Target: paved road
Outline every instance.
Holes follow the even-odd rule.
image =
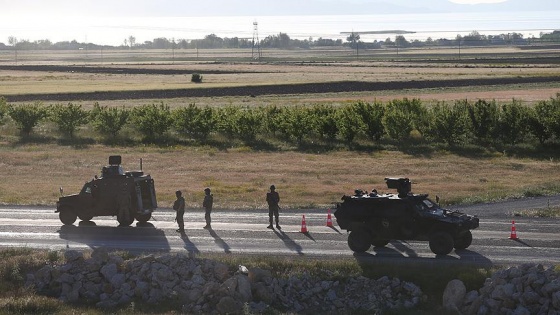
[[[286,210],[281,215],[282,231],[267,229],[268,220],[267,211],[213,211],[213,230],[204,230],[204,213],[200,210],[187,210],[185,217],[187,231],[185,236],[175,232],[174,213],[171,209],[160,209],[154,213],[155,220],[143,225],[134,225],[130,227],[117,227],[117,221],[110,217],[95,218],[94,222],[77,222],[72,226],[62,226],[54,209],[41,207],[0,207],[0,247],[26,247],[56,250],[68,248],[81,250],[103,246],[127,250],[131,252],[158,252],[181,251],[213,253],[256,254],[318,258],[353,258],[388,262],[467,263],[484,265],[499,264],[514,264],[530,262],[547,263],[560,263],[560,234],[558,230],[560,219],[511,217],[511,212],[523,209],[531,209],[552,206],[560,206],[560,196],[556,196],[460,207],[455,209],[480,216],[481,220],[480,228],[473,231],[473,244],[466,250],[454,252],[444,257],[436,257],[429,249],[427,242],[392,242],[384,249],[370,249],[367,254],[356,255],[347,247],[347,234],[335,224],[334,228],[326,227],[327,210]],[[512,219],[515,218],[518,240],[509,240]],[[303,213],[306,217],[308,234],[300,233]]]

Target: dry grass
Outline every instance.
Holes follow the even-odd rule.
[[[15,145],[10,140],[0,144],[0,202],[7,204],[36,204],[53,205],[58,197],[58,188],[62,185],[67,193],[77,192],[85,181],[98,174],[110,154],[122,154],[126,169],[136,168],[138,159],[143,158],[145,170],[154,176],[161,206],[168,206],[174,198],[174,190],[185,190],[189,205],[199,207],[205,186],[214,188],[217,208],[264,208],[263,196],[272,182],[279,188],[284,204],[289,207],[328,206],[356,188],[368,189],[384,187],[383,178],[387,176],[408,176],[416,182],[415,191],[439,195],[445,201],[454,202],[464,200],[489,199],[522,194],[526,191],[540,187],[541,183],[555,183],[560,172],[557,162],[514,158],[503,156],[475,159],[443,153],[422,157],[387,151],[372,153],[334,152],[323,154],[310,154],[294,152],[253,152],[245,147],[224,151],[203,147],[186,148],[182,147],[160,148],[151,147],[117,148],[102,146],[87,146],[78,149],[48,144]],[[97,52],[92,51],[18,52],[19,64],[93,65],[111,67],[122,67],[233,71],[233,74],[205,74],[203,85],[192,84],[188,75],[122,75],[18,71],[0,71],[0,94],[80,92],[98,90],[124,90],[177,88],[313,82],[324,82],[336,80],[381,81],[415,80],[560,75],[560,67],[552,65],[513,65],[503,66],[481,65],[466,67],[462,64],[418,64],[393,62],[388,59],[380,62],[353,60],[350,50],[265,51],[269,58],[287,58],[278,62],[256,63],[244,58],[246,50],[216,50],[200,51],[198,61],[193,57],[194,51],[175,51],[175,60],[170,59],[170,51],[111,51]],[[482,91],[471,88],[306,95],[172,99],[162,101],[173,107],[194,103],[203,106],[245,105],[250,106],[325,103],[341,104],[358,100],[385,100],[405,97],[436,101],[462,99],[497,98],[509,101],[514,97],[531,102],[554,97],[560,86],[554,84],[487,87]],[[117,100],[100,102],[102,106],[135,106],[163,100]],[[461,50],[465,54],[511,54],[515,48],[483,50]],[[0,51],[0,64],[13,64],[11,51]],[[435,50],[411,50],[405,53],[435,54]],[[370,51],[369,54],[390,55],[392,51]],[[91,109],[93,102],[81,104],[87,109]],[[332,61],[313,62],[314,57]],[[446,55],[450,51],[438,51]]]
[[[160,206],[168,207],[174,199],[174,191],[178,189],[184,190],[189,207],[200,207],[204,188],[208,186],[214,189],[216,208],[265,208],[264,196],[270,184],[277,185],[284,207],[329,207],[345,193],[350,194],[355,188],[386,190],[382,179],[388,176],[405,176],[413,179],[415,192],[440,196],[444,202],[455,202],[463,200],[477,201],[522,195],[526,191],[542,187],[543,183],[554,183],[560,175],[558,161],[523,159],[500,156],[476,159],[442,153],[427,157],[413,156],[398,152],[386,151],[375,153],[334,152],[323,154],[310,154],[294,152],[252,152],[248,149],[241,148],[224,151],[206,147],[190,148],[180,147],[158,148],[147,147],[119,148],[96,146],[79,149],[48,144],[43,145],[2,146],[0,150],[0,172],[3,176],[0,186],[0,202],[6,204],[29,204],[54,205],[59,195],[59,187],[63,186],[66,193],[78,192],[84,182],[99,174],[109,155],[122,154],[124,169],[137,169],[142,157],[144,170],[155,178]]]
[[[488,78],[508,78],[522,76],[560,76],[560,69],[559,65],[547,65],[505,64],[501,65],[483,64],[469,65],[469,59],[463,60],[458,59],[452,63],[420,63],[392,61],[391,50],[379,50],[364,52],[363,60],[357,61],[352,58],[351,50],[338,48],[317,50],[274,50],[266,51],[265,63],[252,62],[248,57],[251,51],[224,49],[200,51],[200,59],[193,58],[193,51],[183,50],[175,50],[173,59],[169,60],[171,51],[165,50],[113,50],[101,52],[89,51],[19,51],[18,56],[18,64],[49,64],[82,66],[124,67],[152,69],[179,69],[189,71],[224,71],[232,73],[210,74],[203,74],[203,84],[190,83],[190,72],[186,75],[141,75],[41,72],[6,70],[0,71],[0,95],[35,93],[52,93],[110,91],[123,91],[153,89],[166,89],[212,87],[224,87],[246,85],[262,85],[312,83],[340,81],[361,81],[368,82],[444,80]],[[499,60],[500,54],[504,54],[505,61],[511,59],[511,53],[516,52],[515,47],[485,48],[465,48],[462,53],[466,55],[473,54],[478,57],[490,56]],[[453,52],[447,48],[440,49],[410,49],[400,52],[404,57],[429,55],[436,59]],[[0,64],[15,64],[11,51],[0,51]],[[315,58],[328,60],[315,62]]]

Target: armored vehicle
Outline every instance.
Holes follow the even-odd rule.
[[[411,189],[411,181],[407,178],[385,178],[388,189],[397,189],[397,194],[379,194],[374,190],[370,193],[358,190],[351,196],[342,196],[342,203],[337,203],[334,215],[340,227],[350,232],[348,239],[348,246],[355,252],[366,252],[371,246],[382,247],[388,244],[390,240],[412,240],[429,241],[429,246],[432,252],[439,255],[447,255],[454,249],[464,249],[470,246],[472,241],[472,234],[470,230],[479,227],[479,219],[475,216],[468,215],[460,212],[443,209],[436,203],[429,199],[427,194],[412,194]]]
[[[102,168],[101,177],[95,176],[91,181],[86,182],[79,193],[60,197],[57,203],[57,212],[62,223],[66,225],[71,225],[79,218],[84,221],[88,221],[97,216],[116,216],[120,226],[128,226],[133,223],[135,219],[140,222],[147,222],[151,217],[153,212],[157,207],[154,180],[142,171],[124,171],[121,165],[121,156],[109,156],[109,165]]]

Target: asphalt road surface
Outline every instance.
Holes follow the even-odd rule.
[[[186,251],[194,253],[229,253],[239,255],[250,255],[261,254],[279,256],[307,257],[311,259],[350,258],[356,257],[368,260],[394,262],[460,263],[483,265],[533,263],[560,264],[560,238],[558,218],[530,218],[513,216],[513,211],[560,206],[560,196],[551,196],[451,208],[480,217],[480,228],[473,230],[473,243],[467,250],[454,251],[445,256],[437,256],[430,251],[428,242],[412,241],[393,241],[385,248],[371,248],[367,253],[356,255],[347,247],[347,233],[339,228],[333,215],[334,227],[326,227],[327,209],[303,210],[281,210],[281,230],[272,230],[265,228],[268,224],[268,210],[249,210],[237,211],[215,210],[212,215],[212,230],[204,230],[204,212],[200,209],[188,209],[185,215],[186,233],[182,235],[176,232],[177,226],[174,222],[174,212],[170,209],[158,209],[148,223],[143,225],[135,223],[130,227],[119,227],[115,217],[97,217],[91,222],[77,222],[71,226],[65,226],[59,220],[53,208],[16,206],[12,207],[0,207],[0,247],[26,247],[55,250],[66,249],[82,250],[104,247],[126,250],[133,253]],[[513,220],[515,220],[517,240],[509,239]],[[301,233],[302,215],[305,215],[308,234]]]

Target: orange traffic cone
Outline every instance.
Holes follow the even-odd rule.
[[[304,214],[302,218],[301,233],[308,233],[308,232],[305,219],[305,215]]]
[[[512,221],[511,233],[509,239],[516,240],[518,239],[516,231],[515,222],[516,221]]]
[[[326,226],[329,227],[333,227],[332,216],[331,218],[331,213],[330,209],[328,209],[328,213]]]

